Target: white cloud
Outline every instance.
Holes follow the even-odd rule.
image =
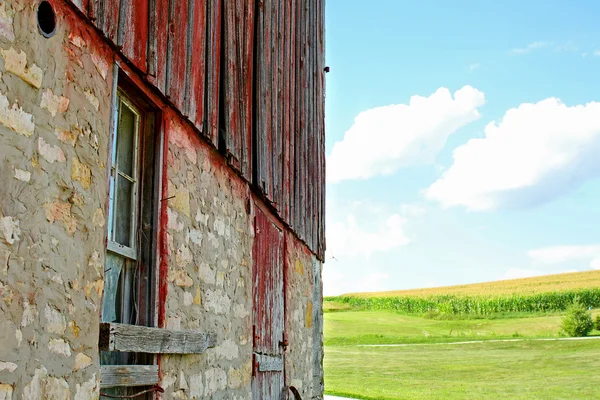
[[[427,210],[422,206],[417,204],[402,204],[400,207],[400,211],[403,216],[408,217],[419,217],[424,215],[427,214]]]
[[[360,113],[349,130],[345,134],[343,140],[334,144],[332,151],[327,160],[328,164],[327,176],[328,182],[333,183],[353,179],[367,179],[375,176],[392,174],[400,168],[405,166],[432,163],[445,144],[448,137],[462,127],[480,118],[480,114],[477,109],[485,103],[484,94],[471,86],[465,86],[454,93],[454,99],[448,89],[442,87],[428,97],[412,96],[408,105],[400,104],[374,108]]]
[[[591,245],[572,245],[552,246],[530,250],[527,254],[534,261],[544,264],[558,264],[573,261],[586,261],[594,269],[600,269],[600,244],[593,244]]]
[[[322,277],[323,285],[323,292],[324,296],[332,296],[341,294],[343,291],[343,287],[345,274],[340,269],[344,267],[332,262],[326,262],[323,267]]]
[[[525,103],[516,108],[508,110],[499,124],[493,121],[485,127],[485,137],[472,139],[455,150],[453,155],[454,161],[450,168],[443,173],[442,177],[425,191],[426,197],[441,202],[444,207],[464,206],[471,210],[488,210],[500,208],[521,208],[546,202],[579,186],[586,180],[600,175],[600,117],[600,103],[596,102],[569,107],[556,98],[549,98],[534,104]]]
[[[595,50],[593,53],[594,56],[600,56],[600,50]]]
[[[336,258],[347,256],[364,256],[368,257],[375,252],[385,252],[406,245],[410,242],[405,232],[406,219],[397,214],[393,214],[388,217],[373,230],[369,230],[358,223],[355,214],[349,214],[345,220],[330,223],[327,229],[327,251],[328,255]]]
[[[510,50],[510,53],[513,54],[517,55],[526,54],[532,52],[533,50],[546,47],[550,45],[550,43],[542,41],[537,41],[529,44],[526,47],[522,48],[514,48]]]

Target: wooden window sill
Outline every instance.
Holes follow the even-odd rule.
[[[106,351],[134,352],[156,354],[199,354],[216,345],[216,334],[193,331],[179,331],[166,329],[115,323],[100,323],[99,350]]]

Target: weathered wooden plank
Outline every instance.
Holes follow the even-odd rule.
[[[136,352],[158,354],[199,354],[205,352],[207,348],[214,347],[216,343],[216,335],[211,333],[198,332],[194,331],[181,331],[124,324],[112,323],[100,323],[99,349],[105,351]]]
[[[256,364],[257,363],[259,372],[266,372],[283,371],[283,356],[274,356],[259,354],[254,354]]]
[[[139,69],[144,73],[147,71],[148,24],[149,20],[149,5],[148,0],[126,0],[127,6],[122,9],[122,26],[119,33],[120,37],[119,45],[121,45],[123,54]]]
[[[283,317],[284,313],[283,286],[283,234],[270,220],[268,216],[258,207],[256,207],[255,224],[256,233],[253,248],[253,310],[254,332],[254,351],[263,354],[277,354],[281,351],[279,343],[283,338]]]
[[[302,148],[301,144],[302,130],[303,106],[302,101],[303,97],[302,76],[303,50],[302,45],[303,41],[302,28],[302,22],[303,8],[301,0],[296,0],[295,28],[296,32],[295,37],[295,62],[294,95],[295,99],[294,104],[294,115],[295,121],[293,142],[294,146],[293,187],[293,204],[292,208],[293,214],[293,228],[297,235],[300,236],[300,222],[302,214],[302,203],[300,202],[301,182],[301,156]]]
[[[243,97],[241,102],[243,107],[242,127],[241,136],[241,171],[248,181],[252,181],[252,151],[253,153],[252,142],[253,110],[254,109],[253,98],[254,58],[254,38],[255,12],[255,1],[250,0],[243,1],[244,19],[243,30],[239,31],[238,35],[240,35],[244,50],[242,56],[243,60],[242,71]]]
[[[188,82],[188,107],[187,114],[189,118],[199,130],[203,130],[205,116],[204,109],[205,105],[206,63],[206,37],[207,33],[206,20],[207,17],[206,0],[192,0],[191,9],[193,9],[193,18],[191,22],[191,29],[189,37],[191,38],[190,49],[190,62]]]
[[[169,28],[167,58],[168,56],[167,81],[167,96],[183,114],[185,107],[185,98],[187,84],[188,50],[189,0],[171,0],[169,14]]]
[[[326,242],[325,241],[325,195],[326,187],[325,140],[325,79],[326,75],[325,70],[326,66],[325,61],[325,0],[319,0],[319,19],[318,23],[319,29],[319,48],[318,52],[320,61],[319,69],[320,78],[319,85],[319,121],[320,125],[319,136],[319,156],[320,164],[319,168],[320,174],[319,180],[317,184],[319,188],[319,234],[318,245],[316,252],[320,260],[324,262]]]
[[[285,54],[283,71],[285,75],[284,80],[284,102],[283,107],[285,114],[284,120],[283,145],[284,158],[283,163],[283,169],[282,218],[291,226],[290,213],[292,186],[293,148],[293,117],[294,113],[293,104],[293,95],[294,59],[295,55],[294,51],[294,18],[295,0],[286,1],[285,12],[284,53]]]
[[[94,21],[96,27],[101,30],[106,37],[116,45],[117,43],[117,39],[119,20],[119,12],[121,8],[121,0],[91,0],[89,5],[90,9],[90,16]]]
[[[205,116],[206,122],[203,133],[208,140],[212,142],[214,146],[218,146],[219,132],[219,92],[220,70],[221,48],[221,26],[222,0],[208,0],[207,13],[207,31],[208,45],[206,49],[206,77]]]
[[[282,358],[282,350],[279,342],[283,340],[284,324],[284,295],[283,278],[284,271],[283,264],[284,238],[282,232],[271,221],[269,217],[258,205],[255,209],[255,239],[253,245],[253,335],[254,339],[253,350],[255,354],[265,355],[262,370],[259,363],[255,365],[252,382],[253,399],[281,399],[284,379],[283,374],[283,368],[276,370],[277,363],[273,358]]]
[[[149,0],[150,18],[150,25],[152,29],[149,30],[148,57],[148,79],[161,93],[166,94],[167,58],[168,35],[169,21],[169,0]]]
[[[100,388],[117,387],[125,387],[150,386],[158,384],[159,378],[158,365],[101,365],[101,379]]]
[[[244,27],[245,23],[243,6],[245,1],[237,0],[224,2],[224,29],[225,36],[223,37],[224,69],[222,79],[225,93],[223,114],[225,119],[224,123],[226,131],[220,133],[223,135],[229,162],[236,170],[241,171],[241,155],[242,138],[244,134],[243,118],[245,109],[242,103],[244,98],[245,87],[242,82],[244,43],[239,33]]]
[[[271,20],[272,0],[264,0],[261,7],[256,10],[258,13],[256,32],[257,32],[256,43],[257,54],[255,56],[257,60],[256,83],[256,89],[257,93],[255,107],[256,123],[256,162],[254,166],[255,183],[266,196],[270,199],[272,198],[271,171],[271,142],[270,142],[273,119],[272,108],[272,91],[271,78],[272,70],[271,66],[272,62],[271,35]]]
[[[285,114],[283,108],[283,59],[288,56],[284,54],[283,45],[284,19],[284,3],[289,0],[274,0],[272,18],[273,24],[272,47],[274,51],[272,70],[273,71],[272,82],[274,95],[272,99],[273,103],[273,110],[274,126],[272,132],[272,157],[271,155],[273,190],[271,200],[277,212],[281,215],[282,199],[283,149],[283,122]]]

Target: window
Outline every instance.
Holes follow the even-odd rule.
[[[109,206],[107,218],[107,237],[104,293],[101,322],[148,326],[155,326],[156,293],[155,286],[156,266],[155,257],[158,210],[158,176],[155,172],[159,141],[156,134],[156,113],[142,100],[131,95],[134,91],[124,85],[119,85],[114,112],[114,130],[111,136],[111,158],[109,180]],[[125,371],[142,371],[155,370],[147,366],[154,364],[154,355],[134,352],[101,351],[101,362],[103,375],[110,376],[110,366],[133,366]],[[104,382],[102,393],[113,395],[130,395],[144,388],[119,387],[117,378],[114,384]],[[133,382],[130,386],[146,386],[147,382]]]

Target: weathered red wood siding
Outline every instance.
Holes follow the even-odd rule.
[[[70,0],[70,4],[87,15],[128,62],[178,109],[205,139],[221,151],[235,170],[258,190],[273,210],[319,258],[323,258],[325,247],[324,226],[325,169],[324,110],[324,0]]]
[[[255,231],[255,239],[253,245],[253,352],[254,363],[253,370],[252,390],[254,399],[279,399],[284,385],[282,341],[284,341],[284,238],[283,233],[260,208],[256,207],[254,227]],[[264,371],[264,366],[261,366],[261,356],[265,356],[273,360],[281,360],[281,368],[272,368],[268,371]]]

